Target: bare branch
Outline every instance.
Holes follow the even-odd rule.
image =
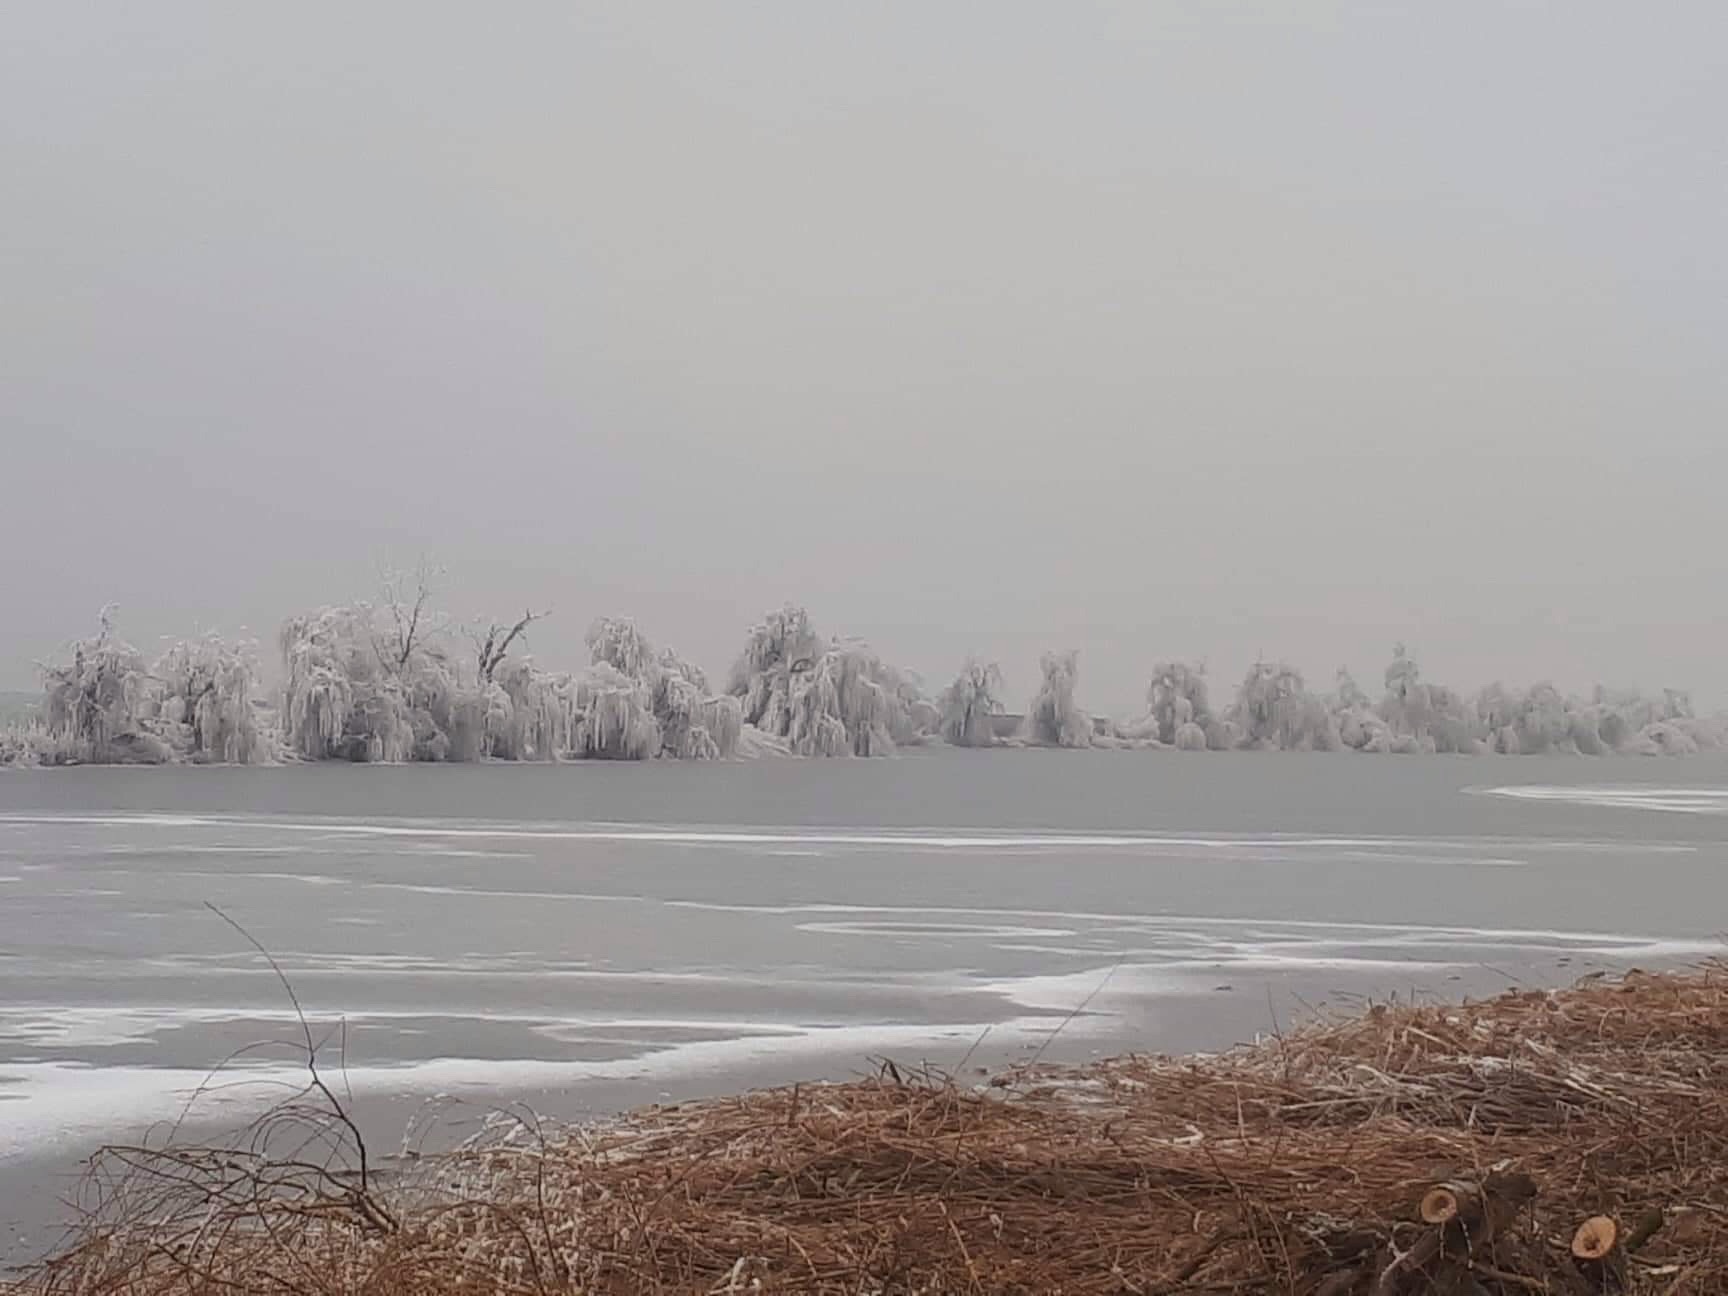
[[[527,609],[523,616],[507,629],[497,623],[491,623],[483,641],[478,641],[478,667],[481,681],[489,683],[511,647],[526,631],[532,623],[547,616],[549,612],[537,612]]]

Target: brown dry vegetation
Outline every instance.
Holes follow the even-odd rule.
[[[1642,975],[1459,1006],[1387,1006],[1215,1058],[1124,1058],[1081,1069],[1038,1068],[974,1089],[889,1068],[866,1082],[785,1089],[647,1111],[606,1127],[544,1131],[521,1121],[391,1179],[358,1172],[352,1131],[324,1110],[286,1109],[244,1151],[111,1149],[96,1161],[88,1189],[89,1215],[63,1251],[26,1279],[19,1292],[177,1296],[210,1293],[999,1293],[1299,1293],[1303,1294],[1728,1293],[1728,971],[1713,966],[1682,975]]]

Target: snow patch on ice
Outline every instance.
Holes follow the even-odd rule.
[[[1665,788],[1634,785],[1573,786],[1516,785],[1469,790],[1475,794],[1529,801],[1698,815],[1728,815],[1728,788]]]

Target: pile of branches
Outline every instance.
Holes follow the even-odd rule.
[[[1458,1006],[1390,1004],[1215,1057],[1127,1057],[1081,1068],[1036,1066],[974,1084],[887,1066],[870,1079],[650,1109],[610,1125],[545,1131],[526,1118],[506,1120],[456,1151],[389,1172],[359,1164],[355,1130],[337,1117],[292,1125],[300,1154],[190,1148],[112,1149],[95,1161],[87,1217],[64,1250],[26,1278],[20,1292],[176,1296],[213,1292],[398,1293],[1294,1293],[1305,1296],[1717,1293],[1728,1291],[1728,971],[1711,966],[1678,975],[1639,975]]]

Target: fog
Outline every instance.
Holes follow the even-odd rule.
[[[1267,652],[1325,682],[1340,663],[1377,682],[1387,645],[1408,639],[1436,679],[1692,687],[1701,705],[1727,702],[1721,491],[1728,476],[1728,290],[1725,23],[1720,5],[1325,6],[805,6],[377,4],[276,10],[176,1],[145,7],[22,6],[1,43],[0,455],[9,542],[0,547],[0,687],[21,688],[111,601],[140,648],[205,629],[271,641],[285,612],[371,596],[379,564],[438,561],[457,617],[549,606],[535,653],[580,663],[592,618],[623,610],[712,676],[725,671],[752,623],[789,598],[939,689],[969,655],[1001,663],[1014,704],[1037,693],[1042,652],[1080,648],[1084,705],[1104,714],[1143,710],[1150,661],[1201,661],[1225,691]]]

